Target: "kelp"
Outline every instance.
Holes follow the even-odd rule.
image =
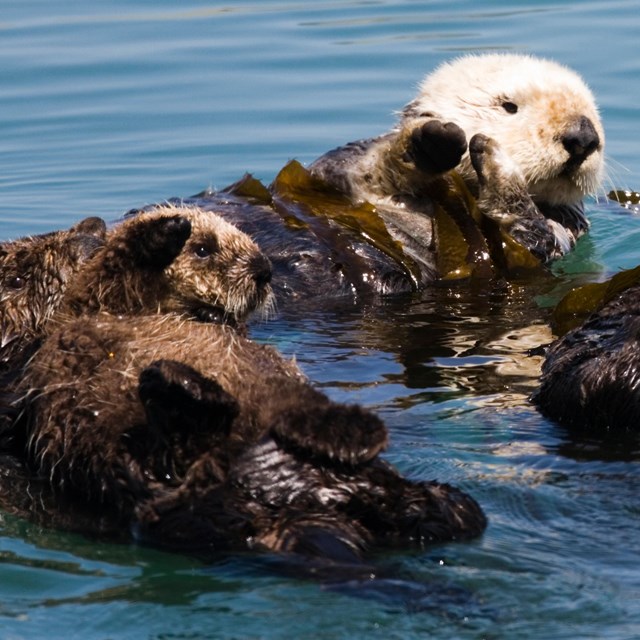
[[[561,334],[578,324],[591,314],[597,311],[619,294],[640,282],[640,266],[617,273],[605,282],[595,283],[589,283],[572,289],[562,298],[553,311],[552,320],[557,333]]]
[[[315,233],[325,237],[330,235],[336,251],[349,250],[343,243],[348,242],[336,229],[345,228],[385,254],[404,269],[416,287],[420,281],[421,275],[420,267],[405,253],[401,244],[390,235],[384,222],[373,205],[367,202],[354,203],[345,195],[311,174],[298,162],[293,159],[278,174],[270,187],[276,209],[286,221],[292,216],[299,222],[309,225]],[[335,221],[338,226],[330,227],[325,223],[330,220]],[[350,261],[344,259],[343,266]]]
[[[494,267],[489,247],[481,229],[482,216],[477,207],[476,202],[463,180],[456,172],[450,172],[444,180],[440,190],[434,189],[435,211],[435,230],[438,246],[447,246],[447,251],[437,251],[437,263],[442,279],[450,280],[472,277],[490,277],[494,275]]]
[[[634,207],[640,204],[640,192],[628,190],[613,190],[608,193],[609,199],[619,203],[626,208]]]
[[[421,279],[421,268],[403,249],[403,245],[391,236],[384,221],[373,205],[367,202],[355,203],[346,195],[312,174],[294,159],[284,166],[268,188],[249,174],[223,191],[270,208],[277,212],[287,226],[294,229],[311,229],[313,233],[332,247],[336,259],[345,269],[350,265],[357,271],[359,258],[351,251],[350,242],[355,238],[367,242],[398,264],[417,287]],[[429,195],[434,205],[433,219],[437,247],[446,247],[445,251],[438,250],[436,256],[437,267],[442,279],[491,278],[499,270],[534,269],[541,265],[532,253],[479,211],[475,200],[459,173],[452,171],[430,185]]]

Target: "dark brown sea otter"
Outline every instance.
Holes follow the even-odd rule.
[[[549,348],[543,363],[540,385],[532,398],[544,414],[575,430],[640,432],[640,285],[635,284],[618,293],[577,327],[556,340]],[[596,292],[606,286],[615,287],[615,277],[610,283],[585,286]],[[618,275],[624,278],[638,279],[638,269]]]
[[[4,507],[42,519],[44,510],[52,521],[74,528],[70,510],[101,512],[99,530],[110,534],[126,525],[135,537],[153,544],[195,550],[259,548],[357,561],[369,546],[397,546],[468,538],[480,534],[487,524],[479,505],[467,495],[445,484],[410,482],[378,457],[387,442],[387,430],[376,416],[360,407],[337,404],[309,385],[295,365],[281,358],[274,349],[248,340],[227,324],[198,321],[200,308],[220,308],[216,321],[229,316],[224,301],[244,300],[232,313],[240,319],[268,300],[268,277],[251,240],[216,234],[217,243],[205,243],[209,256],[198,250],[208,234],[196,233],[197,242],[192,242],[193,219],[201,220],[199,212],[174,210],[138,215],[117,228],[82,272],[82,279],[68,289],[58,322],[26,368],[18,386],[23,423],[28,435],[23,461],[42,497],[25,506],[25,496],[13,498],[7,484],[18,472],[11,471],[0,486]],[[232,242],[244,247],[225,268],[225,274],[239,263],[246,278],[218,279],[215,290],[189,285],[188,280],[200,273],[197,258],[215,263]],[[159,284],[145,288],[136,273],[156,269]],[[77,530],[86,530],[87,517],[82,517]],[[209,221],[211,231],[220,222],[205,214]]]
[[[15,360],[23,357],[23,351],[29,344],[42,335],[45,326],[60,304],[68,283],[78,272],[84,263],[103,244],[106,232],[106,224],[99,218],[87,218],[68,230],[58,231],[0,243],[0,370],[10,368]]]

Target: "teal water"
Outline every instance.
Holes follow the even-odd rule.
[[[111,545],[41,528],[0,513],[0,639],[215,638],[604,638],[614,640],[640,638],[640,567],[637,538],[640,521],[640,441],[576,438],[538,415],[526,400],[535,385],[539,359],[525,356],[526,349],[549,340],[546,309],[569,287],[640,263],[640,217],[600,200],[587,203],[593,231],[548,277],[482,290],[446,288],[368,308],[287,309],[272,321],[254,326],[254,335],[295,356],[309,376],[335,399],[360,402],[377,410],[389,425],[392,443],[386,456],[408,475],[451,482],[470,491],[485,508],[491,524],[482,539],[376,559],[408,580],[376,593],[333,588],[274,572],[267,557],[234,556],[206,566],[191,558],[133,546]],[[393,124],[393,113],[409,101],[420,78],[439,62],[461,53],[491,49],[523,51],[551,57],[580,71],[597,95],[607,133],[608,187],[640,188],[640,13],[634,0],[559,2],[360,0],[195,2],[0,0],[0,237],[4,239],[66,226],[89,214],[113,220],[132,207],[231,183],[249,171],[267,183],[291,157],[307,163],[335,145],[384,131]]]

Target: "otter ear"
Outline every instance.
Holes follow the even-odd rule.
[[[149,426],[167,435],[171,433],[206,432],[228,435],[233,421],[239,413],[237,402],[216,381],[206,377],[191,367],[183,363],[171,360],[160,360],[152,363],[143,370],[139,377],[139,396],[144,406]]]
[[[101,218],[93,216],[95,217],[89,217],[84,219],[72,227],[71,230],[79,234],[83,234],[96,236],[98,238],[104,239],[106,235],[106,222]]]
[[[373,459],[387,445],[387,429],[379,418],[372,413],[356,405],[343,405],[331,402],[322,396],[322,399],[306,398],[296,406],[280,413],[272,429],[273,435],[285,448],[289,447],[312,457],[318,457],[330,462],[354,465],[365,463]]]
[[[100,217],[90,217],[83,220],[70,229],[74,234],[70,239],[68,244],[70,252],[73,252],[79,261],[83,261],[89,258],[100,248],[104,245],[106,237],[106,224]]]
[[[180,253],[191,233],[191,224],[189,220],[179,215],[163,215],[156,217],[152,216],[144,219],[136,217],[131,218],[127,223],[129,226],[128,243],[136,263],[139,267],[161,270],[170,265]]]

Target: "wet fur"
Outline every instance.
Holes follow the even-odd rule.
[[[282,359],[274,349],[252,342],[227,325],[194,321],[189,313],[179,313],[210,302],[209,293],[196,301],[182,279],[171,279],[172,267],[184,275],[194,272],[179,262],[184,253],[189,265],[195,249],[189,242],[193,219],[169,210],[133,217],[110,235],[107,243],[82,272],[82,285],[70,286],[63,310],[51,321],[49,335],[27,365],[16,389],[21,398],[18,424],[26,430],[25,462],[35,479],[45,480],[51,491],[78,508],[104,505],[102,531],[114,530],[113,523],[126,524],[137,538],[156,545],[188,549],[255,548],[358,560],[370,545],[400,545],[466,538],[480,534],[487,523],[477,503],[463,493],[440,483],[410,483],[377,456],[387,444],[387,430],[376,416],[360,407],[337,404],[310,386],[295,364]],[[147,273],[150,268],[159,274],[160,284],[144,289],[136,271]],[[181,302],[158,314],[167,300]],[[242,245],[253,259],[254,245]],[[249,314],[252,304],[235,311]],[[215,291],[216,305],[225,292]],[[264,300],[265,295],[242,299]],[[172,282],[179,291],[172,296]]]
[[[637,432],[640,426],[640,286],[636,285],[625,291],[587,319],[583,324],[557,340],[550,346],[543,364],[540,386],[532,398],[544,414],[573,429],[599,431],[616,430]]]
[[[0,243],[0,369],[9,369],[21,359],[30,343],[42,336],[47,322],[59,307],[68,284],[86,262],[104,242],[107,225],[99,218],[87,218],[68,230],[58,231]]]

